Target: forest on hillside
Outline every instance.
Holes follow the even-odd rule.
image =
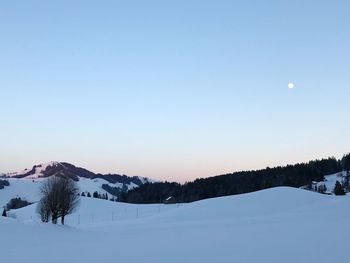
[[[307,163],[300,163],[292,165],[281,166],[259,170],[234,172],[234,173],[199,179],[183,184],[172,182],[147,183],[139,187],[124,193],[120,197],[118,201],[132,203],[157,203],[162,202],[170,196],[173,196],[177,202],[191,202],[208,198],[239,194],[251,192],[279,186],[284,186],[299,187],[310,184],[313,181],[322,181],[325,175],[336,173],[345,170],[350,171],[350,154],[346,154],[342,159],[338,160],[334,157],[330,157],[326,159],[314,160]]]

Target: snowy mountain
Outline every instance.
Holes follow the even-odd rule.
[[[17,194],[11,198],[17,195],[22,196],[27,194],[29,188],[30,190],[34,186],[30,183],[40,182],[51,176],[65,176],[70,178],[77,182],[81,192],[90,192],[91,195],[95,191],[96,191],[102,194],[107,194],[117,196],[122,192],[138,187],[145,183],[154,181],[144,177],[136,176],[131,177],[126,175],[112,174],[97,174],[85,169],[66,162],[61,162],[53,161],[51,162],[35,165],[30,169],[25,169],[19,172],[8,173],[1,175],[10,181],[10,185],[3,190],[9,191]],[[16,188],[21,188],[26,186],[26,190],[20,191],[18,192]],[[36,199],[31,194],[29,199]],[[34,183],[36,193],[38,187]]]
[[[61,173],[67,176],[76,181],[80,178],[87,178],[91,179],[98,178],[102,178],[112,183],[125,183],[130,184],[131,182],[138,186],[145,183],[150,181],[148,178],[137,176],[130,177],[125,175],[113,174],[97,174],[90,171],[84,168],[78,167],[66,162],[51,161],[51,162],[35,165],[30,169],[25,169],[19,172],[15,172],[6,174],[3,174],[8,177],[19,178],[35,179],[40,178],[47,177]]]

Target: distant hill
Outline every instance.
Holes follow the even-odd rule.
[[[105,174],[95,173],[85,169],[66,162],[61,162],[53,161],[51,162],[35,165],[30,169],[25,169],[19,172],[3,174],[2,177],[8,178],[28,180],[34,180],[47,178],[53,176],[61,176],[68,177],[75,181],[80,181],[81,190],[86,192],[95,191],[103,193],[109,193],[109,194],[117,197],[123,192],[140,186],[146,183],[154,182],[146,177],[136,176],[129,177],[131,176],[116,174]]]
[[[133,183],[139,186],[147,182],[151,182],[151,180],[145,177],[136,176],[130,177],[126,175],[114,174],[106,174],[94,173],[84,168],[78,167],[66,162],[61,162],[53,161],[51,162],[35,165],[30,169],[26,169],[22,171],[4,174],[5,177],[22,178],[33,179],[49,177],[55,175],[59,174],[63,174],[67,176],[76,181],[80,178],[90,178],[88,179],[100,178],[104,179],[113,184],[117,183],[121,183],[128,184]]]

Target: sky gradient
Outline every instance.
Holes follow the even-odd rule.
[[[0,172],[18,171],[36,164],[53,160],[69,162],[96,172],[147,176],[156,179],[184,182],[200,177],[304,161],[333,155],[339,157],[350,150],[349,132],[350,92],[350,5],[348,1],[60,1],[28,1],[0,1],[0,93],[1,103],[0,126]],[[293,89],[286,88],[290,80],[297,86]]]

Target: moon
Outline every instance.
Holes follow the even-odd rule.
[[[295,84],[291,82],[288,83],[288,88],[291,89],[293,89],[295,86]]]

